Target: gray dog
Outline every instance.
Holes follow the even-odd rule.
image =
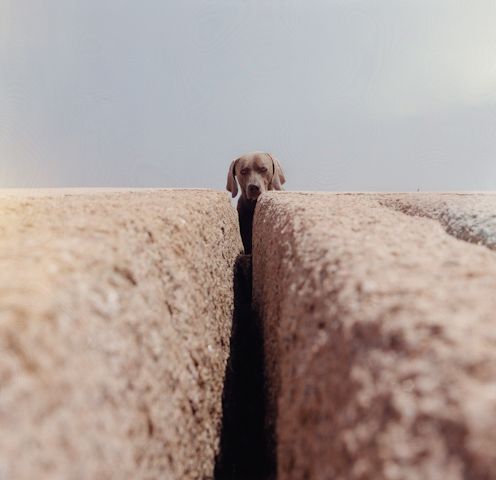
[[[226,189],[231,192],[233,199],[238,193],[237,179],[241,189],[241,194],[238,200],[237,207],[238,212],[241,236],[246,254],[251,254],[252,248],[252,231],[253,217],[257,200],[262,193],[268,190],[282,190],[282,185],[286,182],[285,177],[279,162],[275,157],[268,153],[260,152],[253,152],[242,156],[232,162],[229,168]]]

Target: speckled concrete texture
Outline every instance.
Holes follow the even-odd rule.
[[[233,304],[233,264],[242,249],[235,212],[224,193],[203,190],[167,191],[66,191],[58,192],[0,192],[0,476],[1,480],[75,479],[211,479],[218,442],[222,391],[229,344]]]
[[[400,195],[394,194],[384,195],[381,201],[383,205],[389,206],[407,214],[435,219],[441,223],[447,232],[457,238],[473,243],[486,246],[496,251],[496,194],[488,193],[476,194],[464,193],[440,194],[424,193],[422,194],[404,194]]]
[[[410,195],[311,194],[276,192],[264,194],[259,200],[254,223],[253,280],[253,302],[264,327],[269,406],[273,416],[277,445],[278,479],[313,480],[427,479],[474,480],[496,479],[496,253],[485,245],[475,245],[449,234],[441,213],[467,207],[476,218],[494,219],[494,196],[464,198],[461,203],[442,197],[417,197]],[[414,203],[422,216],[399,210]]]

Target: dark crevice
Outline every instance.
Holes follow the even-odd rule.
[[[275,478],[275,464],[271,439],[272,435],[267,435],[265,412],[264,361],[263,335],[261,326],[251,309],[252,282],[251,267],[251,255],[239,255],[234,268],[234,308],[230,347],[230,356],[227,363],[223,395],[223,416],[221,430],[220,449],[216,462],[214,476],[215,480],[269,480]]]

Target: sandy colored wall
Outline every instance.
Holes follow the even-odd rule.
[[[476,480],[496,479],[496,255],[494,251],[496,195],[390,195],[275,193],[264,194],[257,207],[254,228],[253,273],[254,305],[264,325],[265,347],[270,402],[277,444],[278,479],[312,480],[425,479]]]
[[[64,479],[210,479],[218,442],[222,390],[231,329],[233,264],[241,248],[236,215],[223,192],[191,191],[120,191],[0,192],[0,476],[1,480]]]

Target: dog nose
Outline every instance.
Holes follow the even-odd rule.
[[[248,187],[250,193],[255,194],[260,192],[260,188],[259,186],[254,184],[250,184]]]

